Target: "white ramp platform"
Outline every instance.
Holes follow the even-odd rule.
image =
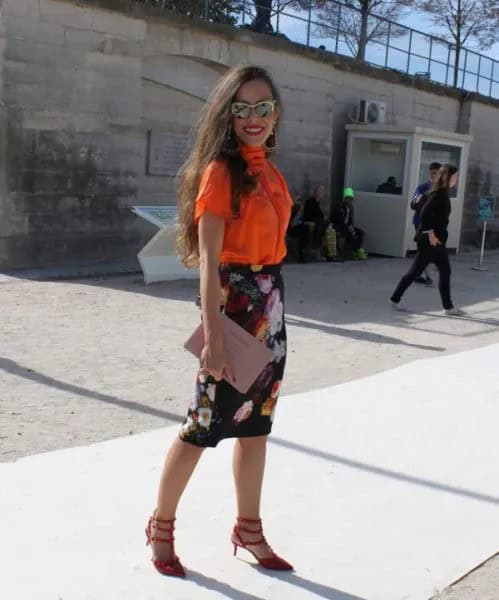
[[[0,465],[0,509],[2,516],[0,543],[2,598],[10,600],[212,600],[226,598],[237,600],[425,600],[498,550],[499,536],[499,462],[497,448],[499,416],[499,344],[461,354],[424,360],[344,385],[281,399],[270,449],[263,506],[266,534],[277,551],[296,566],[295,573],[273,574],[253,566],[251,557],[240,550],[241,560],[233,558],[229,537],[234,515],[230,459],[232,443],[227,440],[214,451],[206,452],[185,495],[177,518],[177,550],[189,573],[186,581],[161,577],[150,565],[143,532],[146,518],[154,506],[156,487],[165,449],[176,434],[177,426],[85,447],[57,451]]]
[[[176,255],[174,238],[177,219],[177,206],[135,206],[131,208],[132,212],[160,229],[142,249],[137,256],[143,272],[146,285],[156,282],[180,279],[194,279],[199,277],[198,270],[187,269],[182,265]]]

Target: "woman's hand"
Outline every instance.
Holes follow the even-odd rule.
[[[232,371],[227,361],[225,351],[222,343],[207,343],[203,348],[200,359],[201,370],[212,376],[216,381],[220,381],[225,374],[228,377],[230,381],[235,381]]]
[[[438,245],[441,245],[441,242],[435,234],[433,230],[430,230],[428,233],[428,237],[430,245],[434,247]]]
[[[219,273],[219,259],[222,249],[224,234],[225,223],[223,218],[208,211],[201,216],[199,223],[200,280],[200,286],[202,317],[204,326],[205,344],[201,353],[200,361],[201,371],[210,375],[218,382],[225,374],[230,381],[235,381],[228,363],[224,347],[220,309],[221,283]]]

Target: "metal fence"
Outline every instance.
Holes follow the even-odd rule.
[[[284,38],[296,43],[355,58],[359,51],[360,11],[335,0],[133,0],[137,3],[177,12],[196,18],[252,30]],[[499,61],[462,47],[457,68],[455,46],[442,39],[386,19],[370,14],[367,23],[367,38],[362,58],[368,64],[397,71],[417,77],[428,79],[447,86],[453,86],[456,74],[456,87],[494,98],[499,98]]]

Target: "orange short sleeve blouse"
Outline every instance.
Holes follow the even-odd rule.
[[[286,254],[285,235],[290,217],[292,201],[284,179],[276,167],[267,160],[264,160],[258,179],[258,184],[256,189],[241,197],[240,215],[237,219],[233,217],[231,207],[231,186],[229,169],[223,161],[217,161],[208,165],[201,179],[195,210],[195,220],[197,223],[206,210],[225,219],[224,239],[220,259],[221,263],[253,264],[258,265],[281,263]]]

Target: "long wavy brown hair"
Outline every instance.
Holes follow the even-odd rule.
[[[432,187],[431,191],[444,190],[448,192],[450,179],[453,174],[457,172],[457,168],[453,165],[449,164],[443,164],[440,168],[436,179]]]
[[[210,96],[201,114],[196,130],[193,147],[188,158],[179,172],[177,182],[178,223],[176,242],[177,253],[186,267],[196,267],[199,263],[199,247],[198,228],[194,221],[195,203],[202,174],[210,162],[217,160],[224,160],[229,168],[231,182],[232,212],[235,218],[239,217],[240,197],[256,186],[256,178],[246,174],[247,163],[240,155],[238,142],[232,131],[232,119],[230,107],[241,85],[254,80],[262,80],[268,85],[281,112],[281,105],[279,93],[270,75],[265,69],[255,66],[241,66],[229,70],[220,80]],[[265,143],[270,150],[276,144],[276,137],[274,132]]]

